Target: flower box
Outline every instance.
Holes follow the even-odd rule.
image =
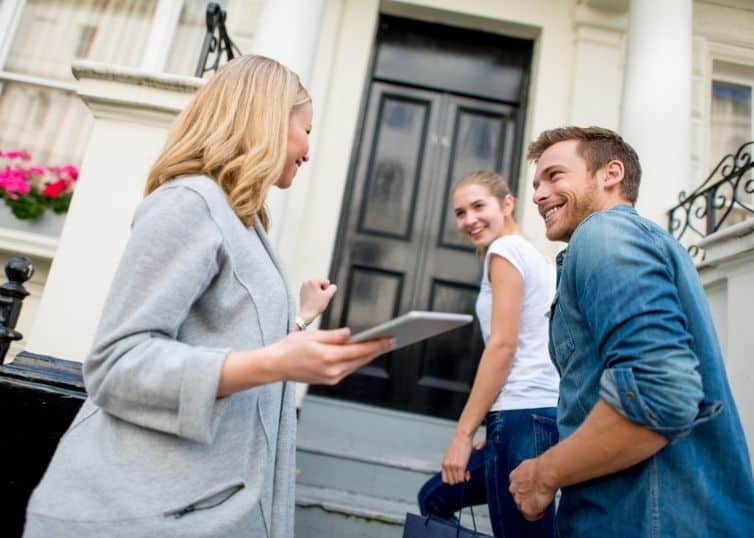
[[[5,228],[54,237],[59,236],[73,193],[73,189],[78,176],[78,170],[74,165],[52,166],[39,166],[30,164],[31,155],[23,150],[13,150],[5,151],[0,148],[0,228]]]

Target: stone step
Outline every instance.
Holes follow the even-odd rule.
[[[431,418],[356,404],[314,397],[305,401],[297,438],[297,465],[303,473],[299,481],[304,484],[410,502],[414,502],[421,485],[439,469],[441,450],[445,445],[452,423]],[[433,434],[430,430],[435,430],[436,444],[427,441]]]
[[[307,396],[304,402],[297,436],[299,445],[311,450],[321,450],[327,453],[340,452],[347,454],[358,454],[371,461],[379,459],[405,463],[411,467],[426,468],[428,472],[437,469],[455,427],[453,421],[316,396]]]
[[[297,454],[297,465],[302,472],[298,482],[311,486],[332,488],[362,494],[376,495],[385,498],[408,502],[415,502],[419,490],[424,483],[436,470],[425,462],[418,461],[411,463],[403,461],[394,461],[388,458],[374,458],[342,451],[328,451],[299,444]]]
[[[354,537],[373,538],[401,538],[406,512],[418,513],[418,508],[415,503],[397,501],[388,499],[327,488],[323,488],[297,484],[296,495],[296,520],[295,537],[300,538],[319,538],[325,536],[329,538],[350,538]],[[475,509],[477,528],[482,532],[491,534],[489,520],[485,509]]]
[[[297,439],[297,466],[302,470],[297,482],[296,536],[359,536],[379,538],[394,536],[401,537],[406,512],[418,513],[416,498],[421,485],[438,470],[442,456],[455,426],[451,421],[309,395],[304,401]],[[480,530],[489,533],[490,526],[486,506],[475,509]]]

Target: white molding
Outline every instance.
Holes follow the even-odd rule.
[[[754,56],[750,47],[716,41],[712,38],[707,38],[707,52],[710,70],[712,73],[712,61],[716,60],[725,62],[750,66],[754,67]]]
[[[32,256],[50,260],[54,257],[58,244],[58,239],[52,237],[0,227],[0,252],[5,252],[13,254]]]
[[[752,5],[751,0],[695,0],[695,4],[707,4],[713,6],[729,8],[736,9],[741,9],[746,11],[750,11],[754,10]]]
[[[723,265],[729,267],[744,260],[751,260],[754,255],[754,216],[752,218],[723,229],[707,236],[699,241],[697,245],[705,250],[705,259],[696,267],[700,271],[707,271]]]
[[[186,105],[196,90],[205,83],[202,79],[180,75],[151,73],[144,70],[86,61],[76,61],[71,68],[79,83],[77,90],[80,97],[92,111],[96,118],[108,119],[161,127],[166,127]]]
[[[626,32],[628,25],[628,18],[626,12],[606,11],[599,10],[594,7],[590,7],[587,5],[581,4],[576,6],[574,13],[574,24],[576,28],[583,27],[593,27],[602,30],[607,30],[621,34]]]
[[[618,13],[624,13],[628,10],[629,0],[585,0],[585,4],[592,8],[607,12]]]
[[[85,60],[77,60],[72,63],[72,72],[79,81],[86,79],[125,83],[133,86],[153,88],[178,92],[192,93],[206,82],[202,79],[190,76],[162,73],[158,74],[141,69]]]
[[[62,82],[57,80],[15,73],[3,70],[0,70],[0,81],[14,82],[59,90],[72,93],[76,93],[76,85],[74,84]]]
[[[710,41],[750,50],[754,45],[754,38],[749,30],[751,23],[754,18],[754,12],[737,6],[726,5],[722,2],[703,2],[695,1],[694,6],[694,22],[693,27],[694,35],[705,37]]]

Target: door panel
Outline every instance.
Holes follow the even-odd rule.
[[[446,150],[441,158],[432,205],[434,209],[427,216],[427,244],[419,271],[423,278],[417,284],[417,304],[428,305],[428,309],[473,313],[481,275],[482,261],[475,255],[475,250],[456,228],[450,196],[452,185],[468,172],[481,169],[503,172],[503,167],[511,163],[509,142],[515,129],[515,111],[513,107],[453,96],[446,96],[444,130],[442,138]],[[413,360],[419,363],[415,389],[411,392],[409,408],[430,409],[442,402],[449,418],[457,418],[468,395],[483,348],[480,327],[475,323],[431,340]]]
[[[514,172],[511,168],[512,144],[515,132],[515,109],[511,106],[474,103],[470,100],[453,97],[450,104],[451,121],[448,126],[450,133],[450,159],[445,168],[445,188],[444,193],[446,204],[445,210],[440,213],[443,222],[439,245],[466,250],[474,250],[456,228],[450,198],[450,191],[453,183],[469,172],[476,170],[494,170],[502,173],[508,177],[513,177]]]
[[[407,98],[406,94],[390,93],[380,84],[375,90],[380,93],[377,109],[375,142],[369,157],[370,161],[366,176],[362,208],[359,214],[359,232],[380,234],[410,241],[417,192],[420,185],[419,177],[422,167],[421,159],[426,140],[431,101]]]
[[[419,258],[415,255],[421,248],[422,236],[419,223],[423,223],[428,207],[418,201],[428,198],[435,170],[429,165],[435,161],[434,154],[438,145],[430,140],[430,132],[438,129],[441,95],[383,83],[373,83],[364,123],[364,134],[354,180],[353,195],[342,236],[340,258],[335,279],[341,292],[334,297],[326,324],[331,327],[348,326],[354,333],[412,309]],[[390,395],[395,389],[392,353],[382,357],[350,378],[343,388],[350,395],[349,383],[358,394]]]

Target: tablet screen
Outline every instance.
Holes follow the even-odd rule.
[[[398,317],[351,336],[349,342],[352,343],[381,338],[391,337],[396,339],[395,349],[400,348],[465,325],[473,321],[472,315],[440,312],[412,311]]]

